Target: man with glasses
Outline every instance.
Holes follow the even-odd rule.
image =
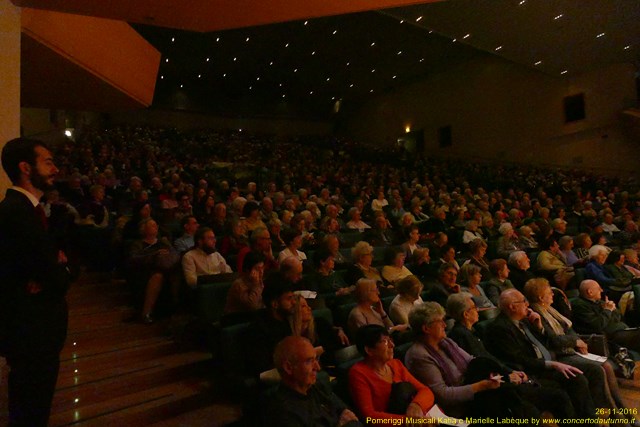
[[[568,408],[566,417],[572,417],[571,412],[575,412],[576,416],[584,418],[595,418],[595,407],[589,391],[589,384],[587,379],[578,368],[556,361],[551,353],[540,340],[540,337],[533,334],[531,329],[542,330],[540,316],[529,308],[529,303],[521,292],[515,289],[507,289],[500,295],[499,306],[501,312],[488,326],[486,334],[486,341],[489,351],[512,368],[522,370],[529,376],[535,376],[544,386],[553,386],[566,390],[572,400],[573,408]]]

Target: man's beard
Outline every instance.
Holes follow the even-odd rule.
[[[208,255],[216,252],[216,250],[215,246],[203,246],[202,249]]]
[[[48,176],[44,176],[34,169],[35,173],[31,177],[31,182],[34,187],[42,191],[48,191],[53,189],[56,187],[52,184],[48,184]]]

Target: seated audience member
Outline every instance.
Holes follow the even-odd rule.
[[[519,238],[521,247],[525,250],[533,250],[538,248],[538,242],[532,237],[533,231],[529,226],[524,225],[519,228],[519,234],[520,234]]]
[[[383,214],[380,214],[375,217],[373,229],[367,232],[366,239],[372,246],[390,246],[396,244],[398,239],[395,233],[389,227],[389,222]]]
[[[393,358],[394,344],[386,328],[378,325],[366,325],[358,330],[356,338],[356,345],[364,360],[355,364],[349,371],[349,390],[356,410],[363,420],[403,419],[407,417],[416,418],[423,418],[434,404],[434,397],[432,391],[413,377],[400,361]],[[409,382],[416,390],[415,396],[406,401],[396,403],[397,408],[390,408],[389,404],[392,399],[392,385],[399,382]],[[395,397],[392,401],[400,401]]]
[[[398,247],[392,247],[385,250],[384,262],[385,264],[382,269],[381,275],[385,282],[394,285],[400,280],[413,274],[411,272],[405,265],[405,261],[406,255],[403,249]]]
[[[340,251],[340,242],[339,238],[337,234],[328,234],[324,236],[324,237],[320,246],[327,248],[334,258],[334,263],[336,268],[346,268],[347,264],[347,261]]]
[[[421,280],[423,280],[437,276],[436,275],[435,270],[435,265],[431,263],[430,252],[429,248],[418,248],[413,254],[410,259],[410,261],[407,265],[408,269]]]
[[[573,250],[577,257],[581,262],[582,265],[587,263],[589,259],[589,250],[592,245],[592,241],[590,236],[586,233],[579,233],[574,239],[574,248]]]
[[[371,205],[371,210],[374,212],[381,212],[383,211],[385,207],[389,206],[389,202],[386,199],[383,191],[378,191],[376,199],[372,200]]]
[[[389,316],[395,324],[409,324],[408,316],[413,307],[423,303],[421,296],[423,285],[415,275],[410,275],[397,282],[396,287],[398,294],[392,301],[389,307]]]
[[[600,245],[594,245],[589,249],[590,261],[585,267],[585,278],[594,280],[600,284],[606,291],[611,300],[617,303],[624,293],[631,290],[631,278],[613,277],[610,271],[604,266],[609,256],[610,250],[604,246]],[[620,251],[615,251],[616,255],[611,259],[618,258],[617,262],[620,262]]]
[[[357,207],[353,207],[349,210],[348,215],[350,220],[346,224],[347,229],[356,230],[362,232],[367,229],[372,228],[361,219],[361,211]]]
[[[197,231],[194,237],[196,244],[193,249],[185,253],[182,259],[182,268],[186,284],[191,288],[195,288],[198,283],[205,283],[213,278],[211,276],[223,273],[231,273],[232,269],[226,262],[224,258],[216,250],[216,238],[213,230],[207,227],[201,227]]]
[[[588,354],[588,346],[573,330],[571,321],[552,307],[554,294],[548,281],[542,277],[530,280],[525,286],[524,294],[530,303],[533,310],[540,315],[542,328],[540,332],[545,336],[550,350],[554,351],[557,359],[580,369],[588,379],[591,392],[594,402],[600,408],[615,408],[616,404],[623,405],[621,400],[613,367],[609,362],[602,363],[581,357],[577,353]]]
[[[449,295],[460,292],[460,286],[456,283],[458,271],[453,264],[446,263],[441,265],[438,272],[438,282],[427,292],[427,300],[434,301],[446,305],[446,301]]]
[[[499,295],[505,290],[515,288],[509,279],[508,279],[510,271],[505,260],[503,259],[496,259],[490,262],[490,269],[493,276],[489,281],[485,283],[485,291],[487,296],[496,307],[499,302]]]
[[[294,257],[289,257],[284,259],[280,265],[280,269],[279,272],[283,280],[287,282],[291,285],[293,289],[300,289],[300,282],[302,278],[303,267],[302,263],[298,258]]]
[[[610,213],[606,213],[603,217],[603,221],[601,225],[603,233],[607,235],[608,241],[621,231],[613,222],[615,217]]]
[[[433,216],[427,221],[425,225],[425,229],[428,233],[445,232],[450,228],[446,221],[446,212],[444,207],[436,207],[433,212]]]
[[[315,349],[308,339],[300,336],[290,336],[279,342],[274,351],[274,363],[281,377],[281,381],[276,391],[270,398],[264,420],[265,425],[300,427],[322,426],[353,427],[362,425],[354,413],[333,392],[328,385],[316,382],[316,374],[321,368],[316,356]]]
[[[223,236],[229,233],[229,225],[227,215],[227,206],[223,203],[216,203],[213,209],[213,216],[209,220],[207,224],[209,226],[213,229],[215,234],[218,236]]]
[[[507,397],[506,393],[480,393],[501,388],[502,379],[491,376],[499,373],[486,372],[485,378],[471,383],[465,383],[465,375],[474,357],[470,355],[446,336],[445,310],[437,302],[427,302],[413,309],[410,315],[410,323],[415,335],[415,341],[405,354],[405,364],[413,376],[432,390],[438,404],[447,415],[459,417],[472,416],[498,416],[510,414],[499,407],[500,399]],[[514,417],[521,404],[513,402],[511,412]],[[488,409],[492,408],[495,412]]]
[[[133,241],[139,237],[139,229],[142,221],[152,218],[152,211],[151,204],[147,202],[139,202],[134,205],[131,218],[124,224],[122,232],[122,238],[125,243]]]
[[[242,215],[244,218],[244,226],[245,230],[249,233],[258,228],[266,228],[265,224],[262,220],[260,216],[260,208],[257,202],[253,201],[248,201],[243,208]]]
[[[469,294],[462,292],[450,296],[447,302],[447,315],[453,319],[455,323],[448,336],[464,350],[472,356],[486,358],[498,364],[499,371],[503,376],[505,381],[517,386],[517,392],[525,401],[530,402],[541,411],[550,411],[556,416],[562,418],[569,418],[573,413],[566,412],[569,407],[573,410],[569,396],[562,390],[556,387],[551,387],[535,383],[529,378],[525,372],[512,369],[499,360],[486,349],[481,339],[477,336],[474,326],[479,320],[478,310]]]
[[[430,250],[430,255],[433,260],[437,260],[441,258],[444,248],[448,243],[448,237],[446,233],[437,233],[432,243],[429,248]]]
[[[220,246],[220,253],[225,257],[233,257],[238,255],[238,254],[243,248],[248,246],[248,238],[242,221],[238,219],[234,219],[231,223],[231,233],[224,236]]]
[[[496,227],[496,223],[492,217],[486,217],[482,219],[482,223],[480,229],[484,237],[487,241],[495,239],[499,237],[499,233]]]
[[[625,259],[624,266],[634,277],[640,277],[640,264],[637,249],[625,249],[624,252]]]
[[[511,224],[506,222],[501,224],[498,230],[501,236],[498,240],[497,247],[497,254],[498,256],[506,259],[513,252],[519,250],[523,248]]]
[[[462,233],[462,243],[466,245],[477,239],[482,239],[482,233],[478,230],[479,224],[475,219],[467,221],[464,227],[464,233]]]
[[[537,261],[537,269],[539,273],[547,275],[547,277],[552,278],[556,285],[562,289],[565,289],[575,274],[573,267],[569,266],[565,257],[560,250],[560,248],[555,238],[550,237],[541,244],[542,251],[538,254]]]
[[[605,271],[622,285],[627,284],[636,284],[635,275],[625,267],[626,258],[624,253],[618,250],[614,250],[609,253],[605,262]]]
[[[489,324],[485,336],[489,351],[504,362],[513,367],[519,367],[529,376],[533,375],[548,385],[564,389],[570,396],[573,408],[568,410],[570,417],[574,416],[588,418],[595,418],[595,407],[589,389],[588,381],[578,368],[553,360],[550,352],[534,335],[529,328],[528,323],[522,320],[529,318],[529,323],[540,325],[540,316],[529,309],[528,303],[523,294],[515,289],[508,289],[500,295],[499,307],[502,312]],[[571,414],[575,408],[575,416]]]
[[[198,221],[195,216],[184,216],[181,221],[181,226],[183,231],[183,235],[174,241],[174,247],[179,253],[183,253],[191,249],[195,246],[194,236],[199,226]]]
[[[293,314],[289,317],[289,321],[292,331],[292,335],[306,338],[316,347],[322,347],[324,351],[322,355],[322,360],[328,363],[333,363],[334,352],[343,346],[349,345],[349,340],[341,327],[335,327],[328,321],[322,317],[314,318],[311,308],[303,296],[299,295],[295,295],[295,300]]]
[[[286,248],[278,254],[278,262],[281,263],[285,259],[289,257],[294,257],[302,261],[306,261],[307,257],[305,253],[299,250],[302,246],[302,235],[298,230],[291,229],[283,231],[283,239],[285,243]]]
[[[486,295],[483,289],[480,285],[481,277],[481,272],[478,266],[471,264],[464,264],[460,271],[460,281],[461,291],[469,293],[472,297],[476,307],[482,309],[495,308],[495,306],[492,302]]]
[[[612,342],[616,344],[636,351],[640,351],[640,329],[629,329],[628,325],[622,321],[622,316],[615,303],[606,297],[602,298],[603,291],[601,286],[595,280],[584,280],[580,286],[580,298],[574,301],[572,305],[573,315],[573,324],[577,332],[584,334],[603,334]]]
[[[356,286],[348,286],[342,277],[334,271],[334,257],[327,248],[322,247],[314,253],[313,259],[314,265],[314,270],[303,278],[305,284],[303,288],[318,292],[325,300],[328,306],[335,306],[353,302],[353,293]]]
[[[556,218],[551,221],[550,225],[553,231],[552,232],[553,237],[559,241],[562,237],[566,235],[566,231],[567,223],[564,219],[560,218]]]
[[[401,332],[407,329],[407,325],[395,325],[384,310],[376,282],[370,279],[362,278],[357,281],[356,286],[355,295],[358,305],[353,308],[349,314],[347,322],[348,330],[350,336],[355,337],[358,329],[365,325],[378,325],[383,326],[388,329],[390,333],[396,331]]]
[[[242,272],[239,278],[234,281],[228,292],[224,311],[225,315],[237,313],[242,313],[253,312],[260,309],[264,306],[262,296],[264,288],[264,283],[263,279],[264,273],[264,255],[260,252],[248,252],[245,258],[244,265],[246,270]]]
[[[566,260],[568,266],[579,266],[581,260],[577,256],[573,250],[574,244],[574,239],[570,236],[565,235],[560,237],[558,241],[559,248],[561,252]]]
[[[173,303],[177,305],[178,297],[179,283],[174,276],[175,269],[179,261],[179,256],[166,238],[158,238],[158,225],[153,219],[149,218],[140,223],[140,231],[141,239],[135,241],[131,244],[129,263],[131,270],[134,287],[143,286],[140,292],[143,296],[142,313],[142,322],[151,324],[154,320],[152,314],[164,283],[170,282]]]
[[[418,226],[414,225],[409,227],[409,232],[405,241],[401,246],[405,253],[406,257],[410,257],[416,249],[421,248],[418,244],[420,237],[420,232]]]
[[[382,284],[382,277],[377,269],[371,265],[373,260],[373,247],[366,242],[360,240],[352,249],[352,258],[355,263],[347,268],[346,279],[347,284],[352,285],[356,283],[361,278],[367,278],[373,280],[377,283]]]
[[[84,202],[79,205],[77,211],[79,215],[78,225],[88,225],[99,228],[107,228],[109,225],[109,212],[105,204],[105,188],[101,185],[94,185],[90,187],[90,199]]]
[[[517,251],[510,254],[508,263],[510,268],[510,279],[515,288],[521,291],[527,281],[535,277],[533,273],[530,270],[530,260],[527,254],[523,251]]]
[[[488,246],[484,240],[480,239],[477,239],[472,241],[469,245],[470,257],[464,264],[470,263],[481,267],[482,281],[488,281],[492,276],[489,268],[489,264],[486,257],[486,254]]]
[[[237,272],[244,272],[244,259],[247,254],[252,251],[259,252],[263,255],[264,261],[264,269],[266,273],[278,269],[278,264],[273,255],[271,243],[272,243],[271,237],[269,231],[265,228],[258,227],[252,231],[250,237],[250,245],[241,249],[237,257]]]
[[[291,286],[282,276],[279,272],[274,272],[265,277],[265,285],[262,296],[265,309],[258,313],[257,317],[249,327],[245,343],[247,357],[246,362],[247,370],[252,373],[258,374],[273,368],[273,352],[277,343],[292,333],[288,319],[294,313],[295,295]]]

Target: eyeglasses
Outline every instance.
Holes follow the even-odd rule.
[[[528,301],[526,298],[520,301],[514,301],[513,303],[515,304],[528,303]]]
[[[379,343],[383,343],[387,346],[391,346],[395,344],[394,343],[391,337],[387,336],[383,336],[378,342]]]

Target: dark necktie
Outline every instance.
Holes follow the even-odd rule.
[[[517,323],[520,329],[533,347],[538,357],[538,358],[542,358],[546,361],[552,361],[552,356],[546,348],[534,335],[529,329],[529,328],[525,326],[520,323]]]
[[[48,220],[46,216],[46,214],[42,205],[38,204],[35,208],[36,213],[40,220],[42,224],[44,229],[47,230],[48,228]]]

